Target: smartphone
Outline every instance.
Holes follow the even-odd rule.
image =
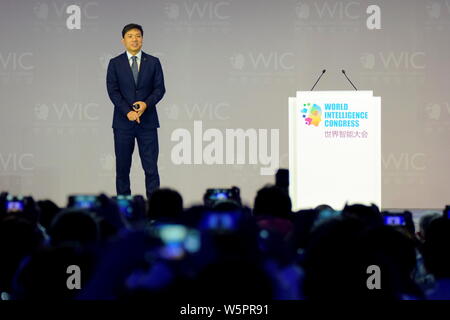
[[[220,200],[226,200],[231,198],[230,191],[227,189],[211,189],[211,190],[208,195],[208,199],[211,200],[217,201]]]
[[[444,218],[449,219],[450,219],[450,205],[447,205],[444,209],[443,214]]]
[[[113,197],[113,200],[117,203],[119,210],[126,218],[130,219],[134,217],[133,200],[133,196],[131,195],[118,195],[117,197]]]
[[[203,217],[200,224],[200,228],[203,230],[207,230],[211,231],[222,232],[234,231],[238,229],[239,212],[207,212]]]
[[[384,215],[384,223],[385,225],[394,226],[405,226],[406,224],[406,219],[404,215],[402,214],[386,214],[388,215]]]
[[[24,210],[25,205],[24,204],[24,198],[21,196],[14,196],[8,195],[6,201],[6,212],[9,213],[14,213],[23,212]]]
[[[208,189],[207,189],[205,194],[204,197],[204,202],[206,206],[210,207],[214,206],[214,204],[220,201],[228,200],[232,200],[239,204],[240,206],[241,202],[240,193],[240,189],[237,187],[233,187],[229,189],[222,188]]]
[[[288,190],[289,186],[289,170],[287,169],[279,169],[276,174],[275,177],[275,185],[280,188],[287,190]]]
[[[176,224],[165,224],[154,227],[156,235],[162,242],[159,253],[162,258],[170,260],[179,260],[185,257],[189,253],[194,253],[199,251],[201,245],[200,238],[200,234],[197,230],[189,228],[185,226]]]
[[[68,207],[78,208],[83,209],[90,209],[95,208],[99,206],[99,202],[97,196],[93,195],[70,195],[68,199]]]

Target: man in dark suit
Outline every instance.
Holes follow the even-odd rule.
[[[136,24],[129,24],[122,29],[122,42],[126,49],[124,53],[110,60],[107,72],[107,88],[108,94],[114,106],[113,126],[116,163],[116,190],[118,195],[131,195],[131,190],[129,177],[135,143],[136,138],[143,169],[144,169],[147,198],[160,186],[160,181],[157,166],[157,162],[159,150],[157,130],[159,123],[156,106],[165,94],[165,90],[163,72],[159,59],[141,51],[143,35],[143,30],[141,26]]]

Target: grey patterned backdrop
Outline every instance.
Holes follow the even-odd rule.
[[[106,67],[110,58],[124,51],[120,42],[122,26],[133,21],[144,27],[144,51],[160,58],[164,70],[167,92],[158,109],[161,124],[159,165],[162,185],[179,189],[188,204],[201,199],[205,188],[238,185],[246,202],[251,204],[258,188],[274,180],[271,175],[262,175],[262,169],[277,165],[288,167],[287,99],[298,90],[309,90],[323,68],[328,70],[315,90],[350,89],[350,85],[339,71],[345,69],[359,89],[373,90],[375,95],[382,97],[383,208],[440,208],[449,201],[450,73],[450,0],[331,1],[263,0],[135,0],[63,1],[0,0],[0,135],[0,189],[19,194],[31,194],[38,198],[49,197],[64,205],[67,194],[77,192],[91,193],[103,191],[114,195],[114,156],[111,124],[113,107],[108,98],[105,85]],[[243,163],[236,161],[226,164],[227,129],[240,129],[255,132]],[[218,153],[215,164],[201,159],[202,150],[209,142],[203,140],[197,131],[200,125],[203,130],[223,137],[223,154]],[[143,173],[136,150],[132,172],[133,193],[145,194]],[[191,140],[191,163],[179,164],[175,152],[183,133],[185,146],[189,133]],[[367,20],[372,16],[366,9],[373,4],[381,9],[381,29],[370,30]],[[80,10],[79,28],[70,5],[76,5]],[[261,156],[262,145],[268,149],[269,158]]]

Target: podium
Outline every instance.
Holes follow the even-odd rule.
[[[289,190],[294,210],[313,208],[322,204],[327,204],[340,211],[345,205],[358,203],[368,205],[375,204],[381,209],[381,97],[373,97],[373,91],[298,91],[295,97],[289,97],[289,171],[290,185]]]

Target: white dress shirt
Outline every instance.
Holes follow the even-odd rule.
[[[142,52],[141,50],[135,55],[137,58],[138,71],[140,69],[140,65],[141,61]],[[127,51],[126,50],[130,66],[131,67],[133,61],[132,59],[133,55]]]

